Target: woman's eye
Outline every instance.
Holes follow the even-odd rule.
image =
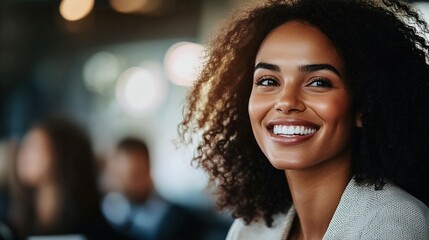
[[[330,81],[326,79],[314,79],[316,80],[312,80],[307,86],[314,87],[331,88],[333,86],[331,82],[332,81]]]
[[[280,86],[280,85],[277,80],[276,80],[272,78],[263,78],[256,82],[256,85],[261,86]]]

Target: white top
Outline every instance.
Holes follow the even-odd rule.
[[[429,208],[423,203],[398,187],[392,184],[386,184],[382,190],[376,191],[373,186],[358,185],[353,179],[347,186],[325,234],[323,239],[372,239],[401,240],[405,239],[422,240],[429,240]],[[226,240],[286,240],[290,231],[296,212],[293,205],[286,214],[279,214],[275,215],[272,227],[268,228],[262,219],[252,222],[247,226],[242,219],[236,219],[232,225],[227,236]]]

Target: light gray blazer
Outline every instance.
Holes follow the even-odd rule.
[[[351,239],[360,239],[364,240],[371,239],[400,240],[429,240],[429,208],[423,203],[398,187],[391,184],[386,184],[382,190],[376,191],[373,186],[365,186],[359,185],[352,179],[347,186],[325,234],[323,238],[333,240],[342,239],[346,240]],[[226,240],[283,240],[287,239],[293,221],[296,215],[293,205],[286,214],[278,214],[274,216],[273,226],[269,229],[262,219],[245,225],[243,219],[236,219],[232,225],[227,236]]]

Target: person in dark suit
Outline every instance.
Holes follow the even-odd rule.
[[[103,212],[105,216],[113,226],[124,234],[135,239],[147,239],[151,240],[166,239],[199,239],[201,229],[192,213],[184,208],[170,202],[163,198],[155,189],[151,175],[150,158],[148,147],[142,140],[128,137],[119,142],[113,158],[108,161],[105,174],[105,187],[108,192],[104,198],[102,205]]]

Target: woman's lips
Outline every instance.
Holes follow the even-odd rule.
[[[319,130],[320,126],[312,122],[300,119],[285,118],[287,119],[279,119],[273,120],[268,123],[267,128],[270,134],[271,139],[276,142],[282,144],[293,144],[302,142],[307,140],[315,135],[318,130]]]

